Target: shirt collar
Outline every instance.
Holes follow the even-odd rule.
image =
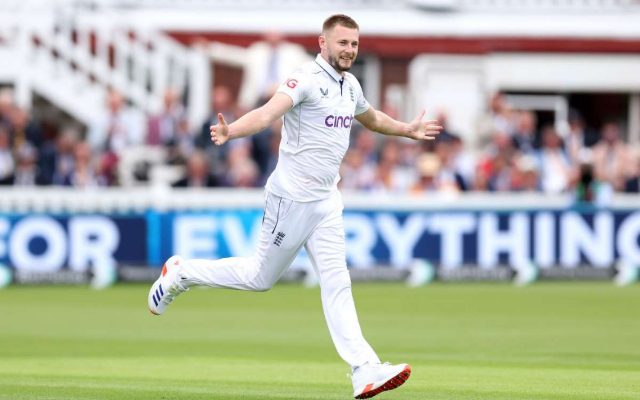
[[[333,78],[336,82],[341,82],[339,81],[343,79],[343,76],[339,73],[329,64],[327,62],[319,53],[314,61]]]

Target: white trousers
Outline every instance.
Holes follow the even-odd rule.
[[[303,245],[319,278],[324,315],[334,344],[340,356],[353,368],[368,362],[376,363],[380,361],[375,352],[363,337],[357,316],[351,290],[351,282],[346,263],[345,238],[342,213],[343,205],[340,193],[336,193],[328,199],[312,202],[296,202],[267,193],[265,197],[265,205],[263,221],[256,253],[251,257],[233,257],[216,260],[192,259],[187,261],[189,267],[183,270],[189,284],[254,291],[265,291],[271,288],[291,264]]]

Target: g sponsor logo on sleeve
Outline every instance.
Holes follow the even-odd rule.
[[[292,89],[293,89],[297,86],[298,82],[296,79],[288,79],[285,84],[286,84],[286,86]]]

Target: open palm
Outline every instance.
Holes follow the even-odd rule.
[[[438,134],[442,131],[443,127],[439,125],[437,120],[433,120],[421,121],[425,114],[424,110],[408,124],[409,130],[408,138],[409,137],[416,140],[434,140]]]
[[[221,146],[229,140],[229,128],[222,114],[218,112],[217,118],[218,116],[218,123],[215,125],[211,125],[210,128],[211,141],[216,145]]]

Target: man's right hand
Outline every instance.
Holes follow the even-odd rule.
[[[218,124],[210,126],[210,130],[211,140],[214,144],[219,146],[225,144],[229,139],[229,127],[225,120],[223,115],[220,113],[218,113]]]

